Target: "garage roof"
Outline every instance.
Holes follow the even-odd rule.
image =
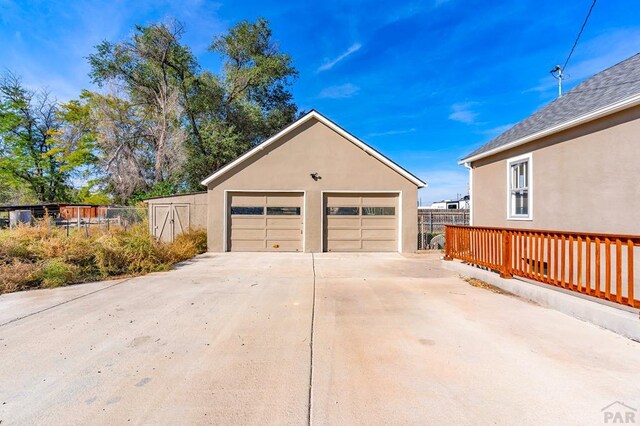
[[[324,124],[357,146],[413,183],[419,188],[427,187],[427,184],[388,158],[354,136],[315,110],[311,111],[272,137],[266,140],[232,162],[221,168],[201,182],[202,185],[206,185],[259,152],[263,150],[283,136],[294,130],[311,119],[315,119]]]

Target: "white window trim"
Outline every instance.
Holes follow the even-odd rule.
[[[507,159],[506,164],[506,177],[507,215],[506,219],[510,221],[532,221],[533,219],[534,194],[533,183],[533,165],[532,152]],[[528,205],[529,211],[527,216],[513,216],[511,213],[512,210],[511,205],[511,165],[514,163],[521,162],[524,160],[528,161]]]

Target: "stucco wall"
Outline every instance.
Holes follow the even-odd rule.
[[[489,226],[640,235],[640,106],[548,137],[473,163],[473,224],[477,226]],[[529,221],[507,220],[507,159],[532,152],[533,218]]]
[[[207,216],[208,212],[207,205],[207,192],[201,192],[199,193],[194,193],[181,195],[177,195],[158,198],[154,198],[145,200],[148,205],[149,222],[149,226],[152,227],[152,222],[151,218],[153,205],[164,204],[190,204],[189,213],[190,228],[195,229],[205,229],[207,225]]]
[[[312,119],[276,142],[208,185],[208,239],[209,251],[224,251],[225,191],[242,190],[249,191],[292,190],[307,191],[304,209],[305,237],[305,252],[321,252],[322,213],[321,209],[322,191],[401,191],[401,205],[398,213],[402,212],[402,252],[415,252],[417,242],[417,186],[317,120]],[[309,175],[316,171],[322,178],[316,181]]]

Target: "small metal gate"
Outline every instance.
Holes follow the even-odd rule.
[[[158,240],[164,242],[171,242],[175,241],[176,236],[188,230],[190,226],[189,218],[190,216],[190,204],[178,204],[171,203],[167,204],[159,204],[153,205],[152,216],[152,235]]]

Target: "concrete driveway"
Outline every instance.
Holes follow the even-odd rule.
[[[130,279],[0,296],[0,424],[176,424],[199,423],[222,424],[469,424],[602,424],[603,408],[616,401],[640,409],[640,344],[554,311],[508,296],[473,287],[439,266],[437,256],[302,254],[207,254],[171,272]]]

